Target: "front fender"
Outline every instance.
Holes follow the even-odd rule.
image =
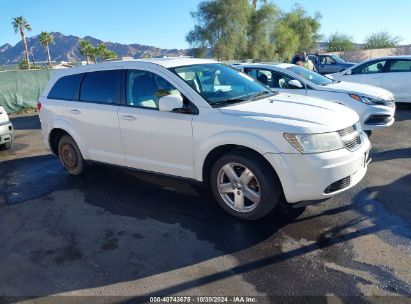
[[[229,145],[233,145],[242,146],[253,150],[257,152],[263,156],[266,153],[279,153],[278,149],[273,143],[262,137],[254,133],[248,133],[243,131],[239,132],[235,131],[225,131],[214,134],[205,140],[204,139],[195,151],[194,160],[194,176],[196,180],[203,181],[203,167],[205,160],[211,151],[219,147]]]

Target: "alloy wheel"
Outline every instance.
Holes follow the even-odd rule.
[[[235,211],[245,213],[253,211],[258,205],[261,199],[261,190],[260,185],[256,176],[250,169],[243,165],[238,163],[228,163],[219,170],[217,177],[217,188],[221,197],[226,204]]]

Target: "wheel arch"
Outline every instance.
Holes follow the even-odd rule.
[[[67,135],[73,138],[80,150],[84,159],[86,159],[87,155],[86,151],[87,151],[85,143],[81,139],[79,135],[67,122],[63,121],[55,121],[51,127],[49,133],[48,140],[51,152],[56,155],[58,155],[58,143],[62,136]]]
[[[259,152],[249,147],[243,145],[233,144],[224,144],[226,145],[221,145],[211,150],[207,155],[204,161],[202,169],[202,181],[206,183],[209,181],[212,167],[216,160],[226,154],[231,153],[237,153],[244,156],[250,156],[250,155],[254,156],[264,163],[265,165],[273,174],[278,180],[282,191],[283,189],[282,184],[280,179],[275,169],[265,157]]]

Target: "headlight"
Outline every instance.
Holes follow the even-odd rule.
[[[368,105],[387,105],[387,103],[386,101],[382,99],[365,96],[361,96],[356,94],[349,94],[350,97],[360,102],[362,102]]]
[[[299,152],[304,153],[318,153],[332,151],[340,149],[344,147],[339,134],[336,132],[329,132],[331,133],[313,134],[295,134],[285,133],[284,136],[289,143],[296,148]]]

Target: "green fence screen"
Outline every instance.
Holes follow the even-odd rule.
[[[8,113],[16,112],[26,108],[35,108],[38,100],[44,88],[51,76],[53,72],[52,70],[32,70],[28,71],[10,71],[0,72],[0,105],[3,106]]]

